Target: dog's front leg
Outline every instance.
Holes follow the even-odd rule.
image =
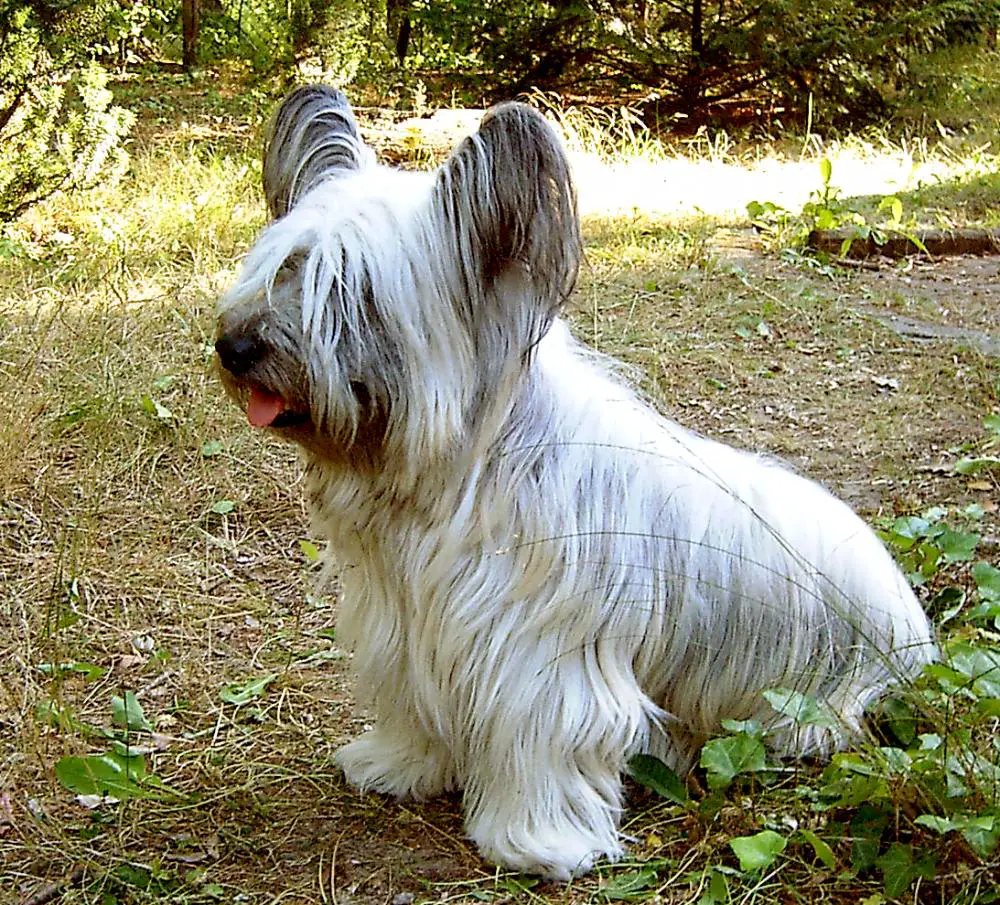
[[[454,789],[456,784],[452,759],[447,748],[423,729],[414,715],[398,711],[388,717],[380,718],[374,728],[337,750],[333,758],[350,783],[362,791],[373,791],[398,797],[429,798]]]
[[[470,768],[465,787],[466,831],[486,859],[512,869],[562,881],[587,872],[598,859],[618,860],[623,854],[618,832],[621,796],[620,764],[604,750],[573,749],[558,730],[559,714],[555,713],[509,714],[502,724],[513,731],[493,730],[470,754]]]

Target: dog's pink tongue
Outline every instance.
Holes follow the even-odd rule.
[[[258,388],[252,388],[247,408],[247,414],[249,422],[252,426],[260,428],[268,426],[281,414],[285,406],[283,397]]]

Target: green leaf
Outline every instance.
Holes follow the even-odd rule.
[[[960,510],[960,514],[970,519],[977,520],[981,520],[985,517],[986,513],[985,507],[978,503],[973,502],[967,505]]]
[[[239,706],[247,703],[261,696],[269,685],[278,677],[277,672],[263,676],[241,683],[234,683],[224,686],[220,691],[220,697],[224,702]]]
[[[224,443],[220,440],[210,440],[203,443],[201,447],[201,455],[207,458],[219,455],[224,449]]]
[[[39,671],[47,675],[63,675],[67,673],[73,673],[81,675],[88,681],[102,677],[108,671],[104,668],[90,663],[79,661],[68,661],[60,663],[44,663],[38,664]]]
[[[837,219],[835,215],[829,208],[823,207],[818,210],[816,218],[816,228],[820,230],[830,230],[835,228],[837,224]]]
[[[915,539],[926,536],[931,524],[928,520],[918,516],[904,516],[896,519],[893,525],[893,531],[900,536]]]
[[[152,873],[147,867],[140,865],[123,864],[118,866],[114,872],[115,877],[125,885],[145,890],[149,889],[152,884],[153,878]]]
[[[760,737],[763,733],[763,729],[760,722],[752,719],[744,720],[723,719],[720,726],[728,732],[735,734],[743,734],[755,737]]]
[[[900,775],[905,776],[910,772],[913,762],[911,756],[907,752],[900,748],[891,746],[884,746],[877,749],[884,760],[884,764],[887,775]]]
[[[826,867],[831,870],[836,869],[837,863],[836,858],[830,846],[813,831],[806,829],[800,829],[799,832],[803,839],[810,844],[818,860]]]
[[[688,805],[690,801],[685,784],[669,767],[657,758],[649,755],[639,754],[630,759],[628,766],[628,770],[633,779],[675,804]]]
[[[838,721],[829,709],[823,706],[813,698],[791,689],[780,689],[765,690],[762,695],[776,711],[791,718],[799,725],[813,725],[835,727],[839,725]]]
[[[140,756],[124,757],[111,751],[105,754],[86,757],[71,756],[63,757],[55,766],[56,777],[62,786],[75,794],[109,796],[120,799],[156,797],[139,785],[145,776],[145,760]]]
[[[224,515],[230,513],[235,509],[236,503],[231,500],[224,499],[214,503],[209,510],[215,514]]]
[[[819,163],[820,173],[824,187],[829,186],[832,175],[832,163],[829,158],[823,157]]]
[[[933,815],[922,815],[916,818],[915,823],[929,828],[943,835],[957,830],[980,857],[987,858],[992,854],[1000,840],[1000,818],[992,815],[971,816],[967,815],[957,815],[950,819]]]
[[[948,562],[960,562],[972,559],[974,552],[980,541],[980,535],[972,532],[961,532],[946,528],[936,537],[935,542]]]
[[[141,398],[141,406],[146,413],[164,422],[172,420],[174,416],[170,410],[148,394],[144,394]]]
[[[739,860],[742,871],[749,871],[763,869],[770,865],[785,848],[787,844],[787,840],[772,830],[765,830],[752,836],[733,838],[729,844]]]
[[[876,863],[882,836],[889,822],[887,814],[879,808],[862,805],[852,819],[850,824],[852,839],[852,868],[857,873],[873,867]]]
[[[992,470],[1000,466],[1000,457],[991,455],[973,457],[962,457],[954,464],[953,468],[956,473],[963,475],[972,475],[986,469]]]
[[[962,610],[966,602],[966,595],[965,590],[957,586],[952,585],[942,588],[929,602],[928,607],[929,611],[940,613],[939,624],[944,624],[957,616]]]
[[[917,720],[912,709],[907,702],[897,697],[889,697],[882,702],[881,712],[894,736],[902,744],[908,746],[916,739],[917,727]]]
[[[989,858],[997,848],[998,841],[1000,841],[1000,818],[992,816],[979,816],[969,817],[959,829],[963,837],[978,855],[983,858]]]
[[[947,818],[934,815],[925,814],[917,817],[914,822],[918,825],[924,826],[933,830],[942,835],[958,828],[958,824]]]
[[[699,764],[706,769],[708,786],[713,790],[727,787],[738,774],[745,773],[760,772],[766,768],[765,748],[760,739],[745,735],[712,739],[703,746]]]
[[[68,706],[62,706],[51,700],[39,702],[35,710],[35,715],[38,720],[45,725],[49,725],[59,731],[74,732],[86,737],[107,737],[108,730],[79,720]]]
[[[967,686],[967,677],[957,670],[941,663],[932,663],[925,666],[924,673],[937,681],[942,690],[949,694],[954,694]]]
[[[979,562],[972,568],[971,573],[976,584],[981,598],[990,602],[1000,602],[1000,570],[984,562]]]
[[[903,205],[901,200],[895,196],[888,196],[882,198],[878,206],[879,211],[889,210],[892,224],[897,225],[902,221]]]
[[[132,691],[126,691],[124,697],[112,696],[111,703],[112,721],[114,725],[136,732],[140,731],[151,732],[153,728],[144,715],[143,709]]]
[[[988,717],[1000,717],[1000,698],[985,698],[977,701],[977,711],[981,714]]]
[[[619,875],[610,880],[601,890],[602,896],[609,900],[626,900],[640,898],[645,898],[658,883],[658,875],[655,870],[646,869],[630,872]]]
[[[724,905],[730,901],[730,897],[727,878],[721,869],[717,867],[710,870],[708,887],[698,901],[698,905]]]
[[[534,888],[540,882],[538,878],[523,876],[517,877],[503,877],[497,885],[513,896],[520,896]]]
[[[314,543],[306,539],[300,539],[299,544],[301,550],[308,562],[314,563],[320,560],[321,556],[320,551]]]
[[[935,875],[935,864],[933,855],[928,855],[915,862],[911,845],[896,843],[891,846],[885,854],[876,859],[876,863],[883,875],[885,893],[890,898],[897,898],[903,894],[918,876],[931,881]]]
[[[977,696],[987,698],[1000,697],[1000,651],[980,647],[965,643],[952,645],[948,652],[947,665],[966,678]]]
[[[1000,414],[991,414],[984,419],[983,424],[984,428],[992,433],[1000,435]]]

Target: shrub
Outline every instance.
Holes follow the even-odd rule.
[[[113,105],[105,71],[89,57],[98,40],[94,28],[103,24],[97,4],[56,2],[52,0],[0,0],[0,223],[12,220],[32,205],[54,193],[88,187],[121,173],[127,164],[127,155],[121,144],[133,121],[131,113]]]

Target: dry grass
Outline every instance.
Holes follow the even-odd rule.
[[[293,452],[250,433],[240,414],[225,403],[211,372],[212,305],[262,221],[251,129],[218,98],[202,106],[181,88],[179,124],[162,85],[147,98],[130,178],[123,185],[38,209],[12,234],[24,253],[0,262],[0,658],[0,903],[27,902],[48,884],[59,903],[388,903],[400,892],[435,901],[602,901],[609,878],[657,868],[641,896],[667,903],[700,901],[725,878],[733,901],[857,901],[880,890],[880,878],[819,870],[801,846],[763,876],[739,876],[728,840],[764,825],[821,820],[793,790],[816,770],[790,774],[775,788],[749,786],[715,808],[684,812],[637,792],[628,825],[635,862],[564,887],[540,886],[490,870],[463,839],[457,800],[404,805],[351,792],[331,765],[330,753],[364,723],[351,704],[346,663],[335,639],[335,591],[317,596]],[[572,316],[581,337],[635,365],[649,394],[678,420],[741,446],[773,450],[844,493],[870,516],[978,500],[987,508],[987,533],[996,535],[995,483],[980,476],[978,486],[933,469],[978,434],[982,417],[997,403],[997,363],[969,350],[903,341],[865,313],[870,307],[960,322],[966,314],[889,270],[884,280],[807,270],[749,255],[737,259],[714,244],[718,220],[674,214],[671,222],[641,214],[587,219],[588,258]],[[64,755],[105,750],[111,696],[134,690],[155,728],[150,762],[173,794],[87,809],[56,780],[52,767]],[[958,855],[935,887],[942,897],[996,867]],[[238,707],[219,698],[224,685],[273,676],[263,693]],[[991,306],[972,307],[975,327],[1000,330]],[[90,663],[107,670],[98,678],[41,665]],[[716,175],[711,162],[689,174],[693,192]]]

